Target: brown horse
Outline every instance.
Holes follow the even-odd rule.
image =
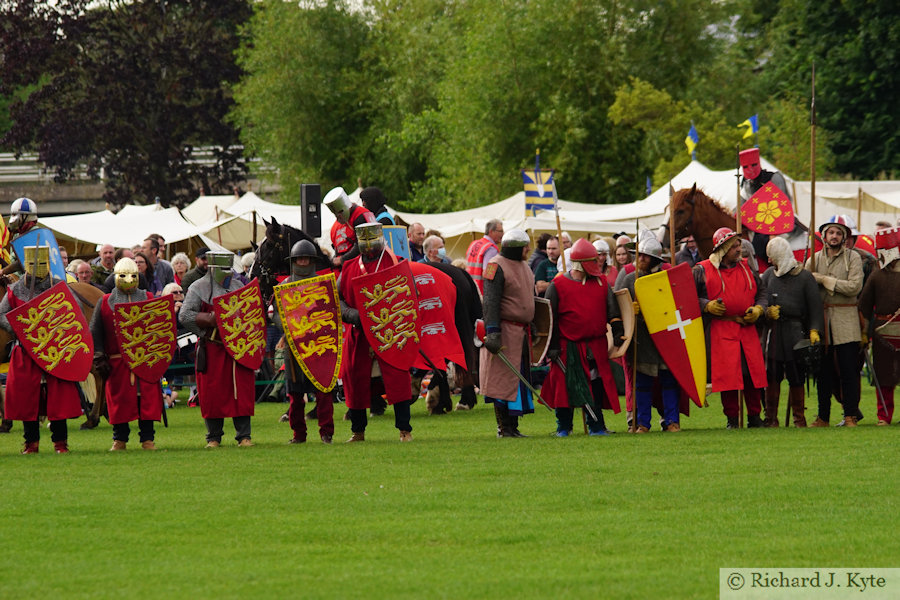
[[[684,188],[676,191],[672,197],[672,201],[675,238],[680,239],[692,235],[697,243],[700,254],[705,258],[712,252],[713,244],[712,238],[715,231],[722,227],[735,229],[736,225],[735,217],[715,200],[709,197],[694,184],[692,188]]]

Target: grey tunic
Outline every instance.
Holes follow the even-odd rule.
[[[765,286],[768,306],[780,305],[780,318],[776,321],[767,323],[767,331],[763,334],[764,346],[768,358],[784,362],[793,361],[793,346],[802,339],[807,338],[811,329],[815,329],[822,334],[824,326],[824,312],[822,300],[816,282],[811,273],[799,265],[781,277],[775,276],[775,267],[768,268],[761,278]]]

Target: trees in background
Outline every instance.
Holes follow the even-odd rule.
[[[735,151],[758,141],[764,155],[794,177],[809,176],[809,96],[811,64],[816,61],[819,123],[816,170],[819,176],[851,174],[862,179],[897,175],[900,160],[897,142],[900,10],[886,1],[743,0],[660,2],[653,0],[417,0],[261,0],[180,0],[119,2],[0,0],[0,106],[9,101],[11,122],[1,143],[18,150],[33,150],[64,179],[79,162],[106,175],[114,203],[160,197],[167,203],[192,198],[198,181],[206,192],[227,187],[247,172],[236,131],[249,152],[277,168],[289,199],[301,183],[380,185],[392,206],[411,211],[443,211],[493,202],[522,189],[518,169],[532,165],[535,148],[541,148],[543,166],[556,167],[559,192],[565,199],[603,203],[632,201],[642,196],[647,175],[659,186],[691,160],[683,141],[693,120],[699,132],[698,160],[718,170],[735,166]],[[736,125],[754,113],[760,115],[759,137],[745,140]],[[192,155],[198,145],[216,147],[215,167],[197,165]]]
[[[114,205],[149,202],[158,197],[165,206],[194,200],[200,192],[228,191],[248,172],[236,130],[224,121],[233,103],[230,86],[237,82],[241,73],[232,56],[239,46],[239,29],[252,13],[246,0],[181,0],[93,3],[88,0],[62,0],[52,3],[19,0],[0,3],[0,94],[12,96],[31,85],[31,92],[10,104],[10,124],[0,144],[16,151],[35,151],[60,181],[71,177],[77,165],[86,164],[89,175],[105,177],[107,200]],[[200,146],[212,148],[213,160],[196,161],[195,150]]]

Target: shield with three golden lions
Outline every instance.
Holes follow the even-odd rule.
[[[703,406],[706,392],[706,354],[705,335],[698,298],[691,268],[686,262],[672,268],[638,278],[635,282],[635,294],[652,339],[659,353],[683,390],[698,406]]]
[[[351,284],[363,331],[367,340],[375,353],[393,367],[403,370],[410,369],[417,358],[420,338],[420,326],[417,313],[418,297],[408,261],[402,261],[387,269],[354,278]]]
[[[137,302],[116,304],[113,311],[114,331],[120,346],[123,360],[134,375],[145,381],[154,382],[160,380],[173,359],[177,345],[177,331],[174,306],[174,297],[170,294],[159,298],[155,298]]]
[[[213,310],[216,316],[217,331],[221,338],[223,346],[230,357],[243,366],[255,370],[260,368],[264,357],[265,343],[265,323],[263,303],[257,278],[239,289],[213,299]]]
[[[342,325],[336,280],[333,273],[276,285],[274,296],[286,339],[291,351],[307,378],[322,392],[330,392],[336,384],[341,363],[342,347]]]
[[[87,322],[67,284],[60,282],[30,301],[10,311],[7,317],[18,341],[26,352],[42,370],[60,379],[76,382],[84,381],[88,377],[92,365],[94,346]]]

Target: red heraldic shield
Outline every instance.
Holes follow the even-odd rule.
[[[89,375],[92,363],[94,348],[87,322],[67,284],[60,282],[30,301],[8,313],[7,317],[19,343],[41,369],[59,379],[76,382],[84,381]]]
[[[152,382],[160,380],[173,359],[177,346],[177,331],[174,307],[174,297],[170,295],[138,302],[116,304],[113,313],[115,335],[122,351],[122,357],[128,367],[136,376],[145,381]]]
[[[214,312],[216,316],[217,329],[225,349],[229,356],[241,365],[254,370],[260,368],[264,357],[265,343],[265,322],[262,299],[258,280],[256,279],[239,289],[213,299]]]
[[[688,263],[683,263],[670,269],[638,278],[635,282],[635,293],[652,339],[661,356],[683,391],[701,408],[706,394],[706,350],[704,329],[692,271]]]
[[[421,343],[420,350],[440,369],[446,369],[445,361],[450,361],[467,369],[465,356],[455,323],[454,310],[456,299],[456,289],[450,276],[428,265],[416,262],[408,264],[413,273],[418,299],[418,320],[420,324]],[[431,367],[420,353],[413,366],[427,370]]]
[[[333,272],[323,276],[318,276],[275,286],[275,299],[288,345],[307,378],[322,392],[330,392],[336,385],[341,362],[343,333],[336,280]]]
[[[770,182],[765,184],[742,205],[740,209],[741,222],[748,228],[756,232],[772,235],[787,233],[794,229],[794,216],[792,204],[787,194],[774,184]]]
[[[396,369],[406,370],[413,366],[418,356],[418,346],[420,342],[420,328],[417,311],[418,299],[409,261],[402,261],[388,269],[356,277],[351,283],[365,337],[376,354]]]

